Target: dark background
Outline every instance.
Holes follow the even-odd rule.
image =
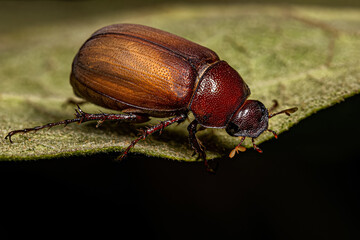
[[[0,162],[1,220],[0,239],[14,239],[18,237],[46,237],[51,239],[55,236],[86,238],[96,236],[102,239],[129,237],[151,237],[167,239],[203,239],[207,238],[238,239],[354,239],[359,236],[359,211],[360,189],[359,184],[360,158],[358,137],[360,133],[359,120],[360,94],[341,103],[320,112],[304,120],[287,132],[280,135],[278,140],[269,141],[261,145],[264,153],[260,154],[250,149],[232,159],[226,157],[216,160],[220,167],[215,175],[206,172],[202,162],[196,163],[179,162],[130,154],[127,159],[120,163],[111,160],[115,156],[96,156],[23,162]]]
[[[359,205],[360,195],[359,176],[360,168],[359,137],[360,133],[359,118],[360,94],[305,119],[275,140],[261,144],[264,153],[260,154],[250,149],[232,159],[225,157],[215,161],[220,165],[215,175],[206,172],[202,162],[188,163],[131,154],[121,163],[112,161],[116,155],[102,155],[23,162],[0,162],[0,240],[36,237],[51,239],[55,237],[74,238],[82,238],[93,237],[98,239],[125,238],[199,239],[211,238],[234,239],[359,239]],[[356,1],[310,1],[316,4],[328,4],[335,7],[344,6],[360,6]],[[130,7],[139,7],[136,3]],[[277,1],[284,4],[288,1]]]

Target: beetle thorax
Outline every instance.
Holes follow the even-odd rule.
[[[198,122],[204,127],[215,128],[224,128],[230,120],[235,111],[242,105],[250,94],[249,88],[238,73],[224,61],[218,61],[209,67],[200,78],[199,83],[195,92],[189,108],[193,113]]]

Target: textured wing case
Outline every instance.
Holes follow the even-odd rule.
[[[71,83],[76,94],[99,105],[114,109],[120,109],[133,108],[154,111],[174,111],[185,109],[190,101],[198,74],[202,67],[218,60],[217,56],[213,51],[175,35],[159,30],[139,25],[127,24],[118,24],[103,28],[94,33],[84,44],[74,59],[71,79]]]

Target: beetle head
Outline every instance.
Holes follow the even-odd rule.
[[[268,128],[268,120],[269,116],[268,111],[264,105],[260,102],[255,100],[247,100],[235,113],[229,123],[227,124],[226,129],[227,133],[232,136],[238,136],[255,138],[257,137]]]
[[[290,113],[293,113],[297,111],[296,107],[294,108],[286,109],[276,113],[270,113],[277,105],[276,100],[273,107],[271,107],[269,111],[261,102],[254,100],[247,100],[235,113],[227,125],[226,128],[227,133],[232,136],[236,136],[256,138],[262,133],[266,130],[272,132],[277,139],[276,133],[268,128],[268,119],[282,113],[290,116]]]

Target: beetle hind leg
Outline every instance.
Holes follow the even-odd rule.
[[[68,124],[76,122],[80,124],[89,121],[98,121],[97,127],[103,122],[109,120],[135,122],[139,123],[148,121],[149,119],[146,115],[130,114],[109,114],[105,113],[91,114],[84,112],[79,106],[75,111],[75,119],[67,119],[62,121],[51,123],[46,124],[41,126],[37,126],[32,128],[28,128],[17,130],[10,131],[4,138],[7,139],[12,143],[11,137],[16,134],[21,133],[36,132],[41,129],[50,128],[61,125],[67,126]]]
[[[141,130],[141,134],[137,139],[133,140],[123,153],[117,158],[117,160],[121,160],[127,155],[131,148],[132,148],[141,140],[143,140],[148,136],[156,132],[160,132],[161,133],[164,128],[169,126],[174,123],[178,122],[179,123],[183,121],[187,118],[187,115],[185,114],[180,114],[180,115],[169,119],[165,121],[163,121],[156,125]]]

